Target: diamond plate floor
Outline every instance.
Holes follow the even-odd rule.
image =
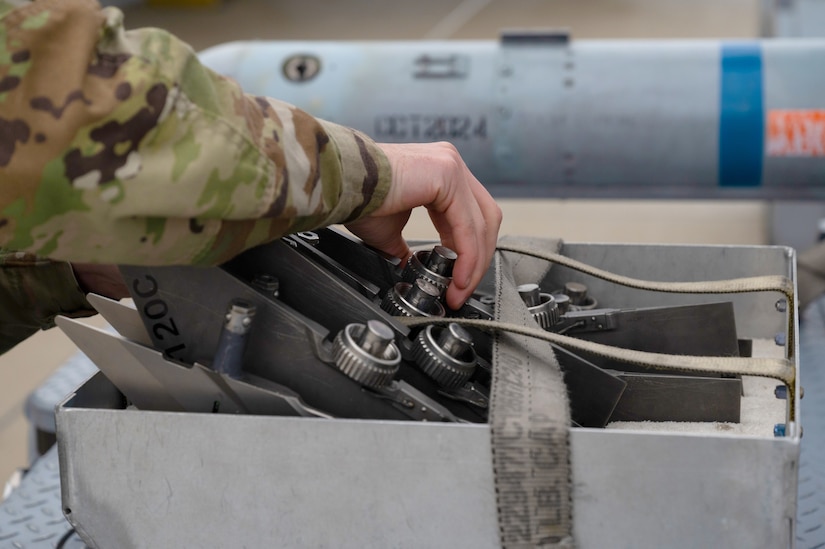
[[[62,514],[61,507],[60,480],[56,445],[50,451],[40,458],[26,475],[22,482],[0,506],[0,549],[83,549],[87,547],[74,532]]]
[[[800,339],[800,379],[805,395],[801,402],[801,419],[803,430],[799,476],[797,543],[798,549],[814,549],[825,548],[825,363],[825,298],[820,298],[805,310],[802,320]]]

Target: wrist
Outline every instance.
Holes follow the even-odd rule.
[[[70,265],[76,281],[80,289],[85,293],[94,293],[118,300],[129,297],[129,292],[118,269],[115,265],[106,265],[75,263]]]

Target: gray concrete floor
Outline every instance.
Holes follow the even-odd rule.
[[[502,28],[569,28],[574,38],[674,38],[753,37],[759,30],[758,0],[419,0],[409,1],[387,0],[225,0],[216,7],[198,10],[148,7],[140,5],[124,8],[129,26],[156,26],[166,28],[199,49],[211,45],[239,39],[316,40],[359,39],[494,39]]]
[[[215,8],[191,9],[153,8],[128,2],[124,8],[128,28],[154,26],[168,29],[198,49],[237,39],[494,39],[501,28],[569,28],[574,38],[629,38],[754,37],[759,29],[758,0],[409,0],[225,0]],[[663,203],[615,201],[503,201],[505,217],[503,233],[555,235],[570,240],[595,241],[762,243],[767,237],[765,205],[757,202],[726,203],[698,202]],[[75,348],[57,329],[38,334],[0,358],[0,485],[15,468],[27,465],[27,425],[22,413],[23,401]],[[412,238],[433,237],[425,216],[416,214],[407,235]]]

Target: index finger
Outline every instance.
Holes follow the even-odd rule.
[[[495,250],[501,219],[501,212],[499,207],[479,182],[471,176],[471,180],[459,198],[451,203],[449,207],[442,212],[443,219],[438,219],[431,211],[431,216],[442,237],[442,242],[446,245],[452,247],[458,256],[453,272],[453,283],[448,290],[447,297],[448,305],[454,309],[460,308],[469,297],[478,285],[489,267],[490,261]]]

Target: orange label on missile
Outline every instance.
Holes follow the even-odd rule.
[[[772,110],[768,113],[766,151],[768,156],[781,157],[814,157],[825,156],[825,110]]]

